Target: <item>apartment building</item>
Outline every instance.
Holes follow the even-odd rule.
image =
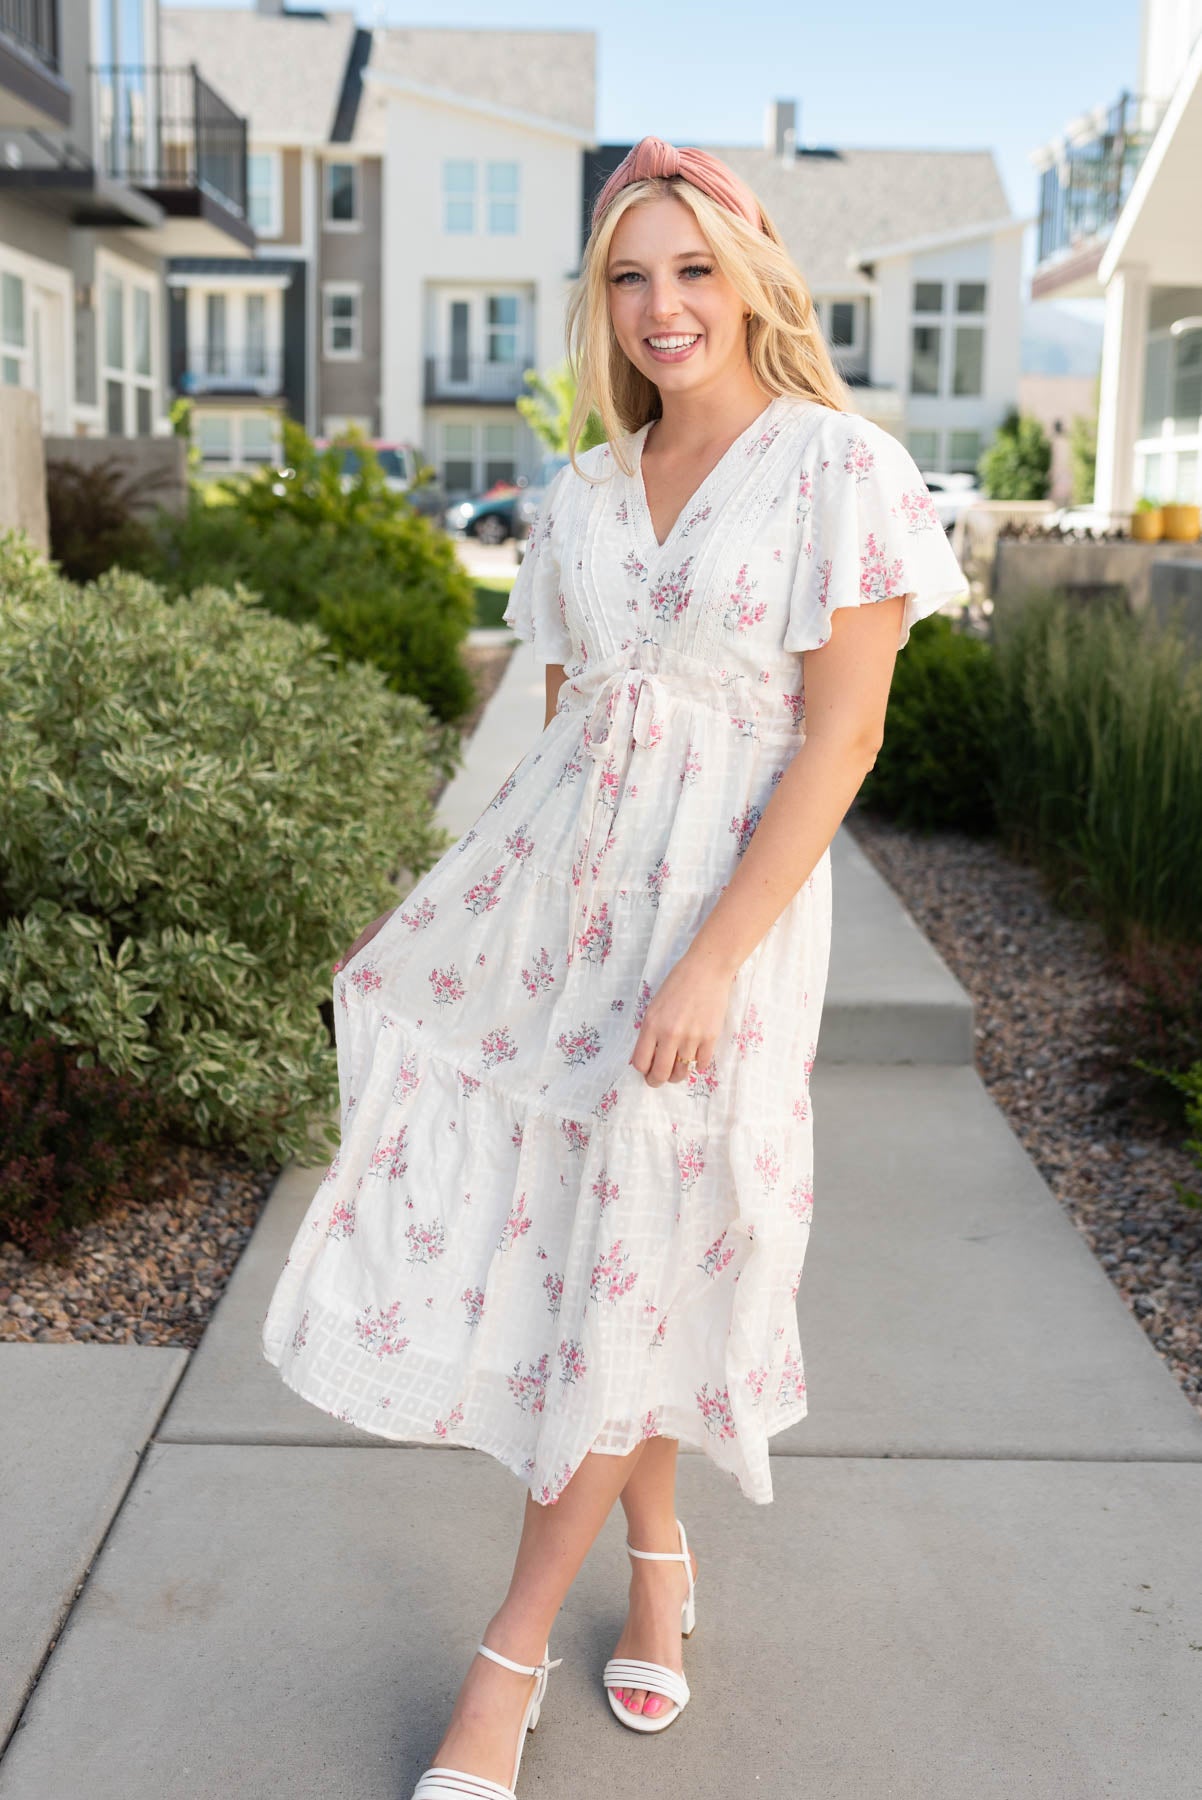
[[[528,368],[548,370],[564,360],[564,308],[578,258],[581,223],[581,160],[594,137],[595,35],[584,31],[395,30],[374,32],[360,125],[363,141],[379,149],[385,168],[383,294],[387,322],[381,404],[386,434],[420,441],[450,494],[480,491],[494,481],[535,476],[546,450],[514,409]]]
[[[163,323],[163,271],[167,257],[188,252],[246,258],[255,238],[246,216],[246,126],[199,66],[177,66],[164,61],[157,0],[0,0],[0,383],[36,391],[46,433],[131,436],[167,431],[167,375]]]
[[[768,108],[762,146],[706,145],[749,183],[760,197],[806,279],[835,362],[852,391],[855,408],[901,439],[924,471],[972,472],[1016,396],[1020,371],[1021,237],[1028,220],[1011,216],[995,159],[989,150],[922,150],[808,146],[800,142],[797,104],[781,99]],[[584,156],[585,219],[602,184],[631,146],[605,143]]]
[[[380,188],[380,159],[363,157],[349,146],[369,33],[357,30],[351,14],[290,13],[266,0],[253,12],[226,8],[164,9],[163,27],[170,55],[182,61],[204,61],[248,118],[248,213],[258,241],[252,260],[218,256],[173,258],[168,271],[168,340],[172,388],[193,404],[193,435],[208,469],[241,468],[270,460],[278,453],[280,415],[287,414],[316,436],[352,417],[374,435],[378,429]]]
[[[1094,500],[1100,523],[1123,518],[1142,494],[1163,502],[1202,503],[1202,43],[1202,0],[1143,0],[1137,87],[1072,119],[1058,136],[1031,154],[1039,173],[1039,241],[1031,298],[1103,298],[1105,303]]]

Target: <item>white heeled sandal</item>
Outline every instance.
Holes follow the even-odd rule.
[[[538,1677],[525,1711],[519,1732],[512,1779],[509,1786],[443,1766],[433,1766],[421,1776],[411,1800],[516,1800],[515,1791],[527,1735],[537,1726],[550,1670],[560,1665],[561,1659],[550,1660],[546,1651],[541,1665],[530,1666],[511,1660],[481,1643],[477,1648],[478,1653],[498,1664],[520,1674]]]
[[[629,1658],[613,1657],[606,1663],[602,1677],[610,1707],[619,1721],[630,1729],[642,1732],[659,1732],[679,1718],[691,1696],[684,1675],[661,1664]],[[694,1578],[684,1526],[677,1520],[681,1549],[677,1552],[649,1552],[635,1549],[627,1542],[626,1548],[632,1557],[643,1560],[684,1562],[688,1576],[688,1593],[682,1605],[681,1630],[683,1639],[691,1636],[695,1626]],[[614,1694],[615,1687],[644,1690],[663,1695],[673,1703],[669,1709],[652,1717],[633,1713]]]

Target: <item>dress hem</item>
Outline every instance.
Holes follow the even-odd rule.
[[[333,1409],[313,1397],[285,1366],[283,1347],[277,1355],[261,1342],[261,1353],[264,1360],[277,1370],[284,1385],[306,1402],[325,1414],[383,1441],[421,1448],[449,1448],[473,1450],[489,1456],[521,1481],[538,1504],[554,1504],[559,1495],[545,1503],[535,1491],[528,1470],[511,1457],[483,1442],[474,1439],[449,1426],[445,1433],[389,1432],[359,1421],[346,1412]],[[700,1453],[720,1471],[735,1480],[742,1494],[754,1504],[771,1504],[774,1499],[771,1479],[762,1487],[749,1487],[740,1478],[737,1472],[724,1466],[713,1453],[708,1438],[677,1433],[665,1434],[655,1432],[645,1436],[672,1435],[681,1446]],[[764,1433],[767,1440],[808,1416],[808,1402],[804,1396],[792,1409],[780,1415]],[[632,1445],[625,1449],[586,1449],[570,1470],[575,1474],[586,1453],[624,1455],[636,1446]]]

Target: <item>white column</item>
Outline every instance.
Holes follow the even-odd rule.
[[[1097,437],[1094,508],[1104,516],[1129,513],[1134,506],[1134,446],[1140,432],[1147,336],[1149,284],[1146,264],[1124,264],[1114,273],[1106,289]]]

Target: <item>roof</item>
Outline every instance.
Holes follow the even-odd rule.
[[[867,280],[848,260],[875,246],[892,246],[1009,219],[1011,212],[992,151],[888,148],[799,151],[790,162],[764,148],[706,145],[751,186],[778,227],[813,293],[852,293],[867,289]],[[602,145],[586,163],[586,201],[589,211],[596,191],[630,146]]]
[[[252,143],[315,144],[329,142],[340,99],[355,28],[353,13],[298,13],[271,15],[222,7],[163,8],[161,14],[161,57],[165,65],[197,64],[203,78],[238,112],[248,119]]]
[[[588,30],[389,28],[374,29],[370,69],[439,93],[446,93],[493,108],[560,123],[591,137],[595,128],[596,34]],[[383,111],[387,104],[386,89],[365,92],[355,138],[378,148],[383,147]]]

